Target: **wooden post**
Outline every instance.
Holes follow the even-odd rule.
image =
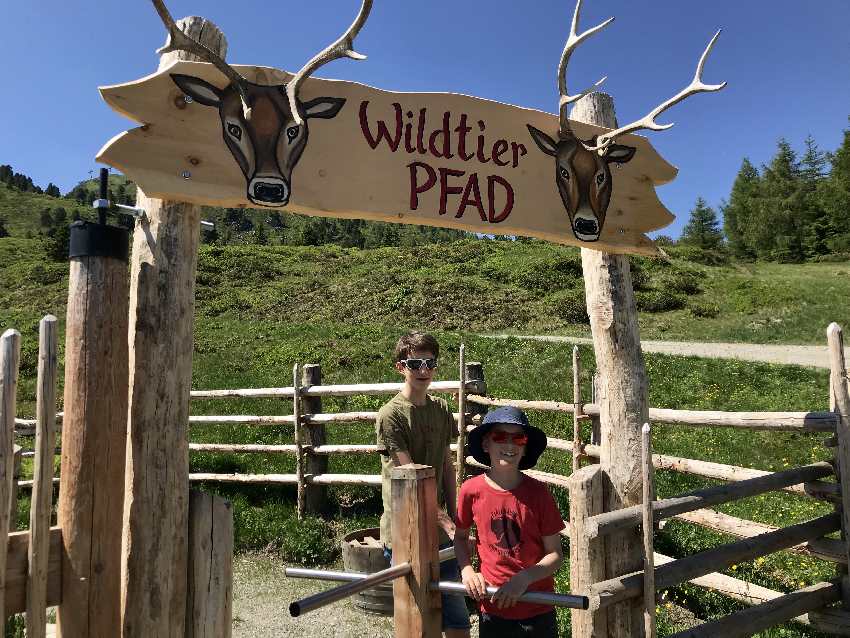
[[[185,629],[188,534],[189,466],[187,429],[192,369],[194,294],[201,206],[149,198],[137,190],[137,206],[145,210],[146,218],[137,223],[134,234],[131,267],[130,320],[130,392],[122,556],[121,617],[124,638],[182,637]],[[180,29],[224,58],[226,42],[216,26],[203,18],[193,17],[178,21]],[[178,59],[198,60],[182,50],[163,54],[158,68],[162,69]],[[175,110],[181,102],[179,90],[174,86]]]
[[[441,634],[441,601],[439,592],[428,591],[428,583],[439,580],[439,568],[437,526],[437,505],[435,472],[432,467],[415,464],[409,464],[393,468],[391,476],[392,486],[392,507],[393,563],[398,565],[407,561],[411,566],[411,572],[407,577],[394,579],[393,584],[395,638],[439,638]]]
[[[651,430],[649,424],[645,423],[642,428],[642,467],[643,517],[642,521],[644,548],[644,630],[647,638],[655,638],[656,634],[656,596],[654,574],[654,541],[653,536],[655,527],[653,517],[652,506],[654,498],[654,471],[652,455]]]
[[[459,373],[460,387],[458,395],[458,427],[456,461],[456,494],[459,494],[465,476],[466,442],[466,381],[465,348],[464,344],[461,344],[459,350]]]
[[[16,531],[17,527],[18,511],[18,485],[21,475],[22,454],[23,450],[21,446],[16,444],[13,446],[14,454],[14,463],[12,487],[10,496],[9,521],[9,533]]]
[[[9,506],[12,488],[14,461],[14,422],[16,414],[16,401],[20,355],[21,336],[17,330],[7,329],[0,338],[0,539],[7,539],[9,530]],[[5,620],[5,600],[7,556],[8,542],[0,542],[0,619]],[[0,622],[0,627],[5,623]]]
[[[603,511],[602,492],[602,476],[599,464],[595,464],[578,469],[569,477],[570,527],[570,589],[572,593],[586,594],[594,583],[605,580],[604,561],[605,538],[589,536],[585,525],[586,519]],[[571,611],[572,633],[573,638],[605,638],[609,636],[607,625],[607,610],[575,610]]]
[[[230,638],[232,631],[232,564],[234,533],[232,508],[230,502],[220,496],[192,490],[189,501],[189,547],[186,625],[185,638]]]
[[[469,362],[465,364],[466,370],[465,376],[468,387],[466,392],[484,396],[487,394],[487,386],[482,363],[478,362]],[[472,403],[469,407],[470,415],[481,415],[485,414],[487,410],[486,406]]]
[[[572,352],[573,394],[573,439],[572,462],[572,471],[575,472],[580,468],[580,460],[583,455],[582,452],[583,445],[581,439],[581,430],[580,428],[583,415],[583,411],[581,398],[580,377],[580,363],[578,346],[574,345]]]
[[[66,320],[64,406],[59,499],[57,521],[62,530],[63,557],[62,578],[62,599],[57,616],[58,633],[66,638],[103,638],[120,634],[121,531],[123,510],[128,388],[128,270],[126,257],[95,255],[71,257]],[[52,459],[53,449],[44,452]]]
[[[839,418],[836,428],[836,436],[838,445],[836,449],[836,471],[841,493],[842,531],[842,538],[844,542],[844,556],[850,561],[850,393],[848,393],[847,374],[844,357],[843,334],[841,327],[835,323],[831,323],[827,330],[831,372],[830,377],[831,392]],[[850,581],[845,570],[839,570],[839,574],[842,578],[842,604],[845,609],[850,609]]]
[[[303,444],[307,446],[306,463],[306,473],[313,476],[326,474],[328,466],[328,455],[313,454],[312,449],[327,444],[326,432],[324,423],[308,423],[302,425]],[[304,498],[306,512],[319,517],[327,511],[327,486],[310,483],[306,487]],[[301,388],[321,385],[321,366],[317,364],[305,364],[302,368]],[[301,396],[301,413],[313,415],[322,413],[322,402],[321,397]]]
[[[599,416],[598,414],[591,416],[591,444],[597,446],[601,445],[601,430]],[[597,404],[598,398],[601,394],[599,391],[599,381],[600,381],[598,372],[594,372],[592,377],[591,390],[591,403]]]
[[[587,305],[600,381],[599,395],[601,450],[600,463],[603,475],[603,499],[605,512],[638,504],[642,501],[641,484],[641,425],[649,420],[647,378],[640,342],[638,323],[628,256],[581,248]],[[642,569],[642,543],[634,529],[606,538],[605,570],[608,578]],[[601,93],[591,93],[578,101],[571,114],[572,120],[613,128],[617,127],[612,97]],[[628,601],[609,610],[608,621],[610,638],[639,638],[643,636],[642,601]]]
[[[293,411],[294,433],[294,440],[296,451],[296,479],[297,501],[297,516],[299,520],[303,519],[305,507],[304,498],[304,457],[302,435],[301,402],[300,391],[299,365],[296,363],[293,368]]]
[[[28,638],[44,638],[46,631],[46,613],[50,524],[52,510],[53,484],[53,471],[56,440],[56,394],[57,372],[57,318],[48,314],[40,321],[37,390],[35,457],[30,519],[30,541],[28,549],[28,564],[26,626]]]

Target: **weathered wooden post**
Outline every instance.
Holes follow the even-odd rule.
[[[393,520],[392,524],[393,542],[393,563],[397,565],[408,561],[412,570],[407,577],[394,579],[393,584],[395,638],[439,638],[441,634],[441,601],[439,592],[429,591],[428,586],[430,582],[439,580],[439,567],[437,529],[435,522],[437,514],[437,505],[435,472],[432,467],[415,464],[409,464],[394,468],[391,475]]]
[[[57,317],[48,314],[40,322],[35,454],[33,482],[30,516],[30,540],[28,550],[28,563],[26,625],[28,638],[43,638],[46,634],[46,615],[50,525],[53,501],[53,479],[56,438],[56,395],[58,355]]]
[[[844,542],[844,557],[850,561],[850,392],[848,392],[847,373],[844,357],[843,334],[841,327],[835,323],[831,323],[827,330],[831,372],[830,376],[831,396],[831,404],[839,416],[836,432],[837,445],[835,449],[836,459],[836,468],[841,495],[842,529],[842,538]],[[842,601],[844,609],[850,609],[850,580],[845,567],[839,567],[839,574],[842,578]]]
[[[190,493],[189,518],[189,562],[185,638],[229,638],[232,634],[232,566],[234,533],[231,503],[221,496],[194,490]]]
[[[588,314],[590,318],[599,382],[596,402],[599,406],[603,511],[610,511],[639,504],[642,498],[641,435],[642,424],[648,421],[648,384],[640,342],[636,305],[632,286],[628,256],[581,248]],[[641,570],[643,566],[641,537],[631,530],[608,536],[605,541],[605,572],[607,578]],[[608,611],[608,633],[612,638],[643,637],[642,600],[634,599],[611,607]],[[612,97],[602,93],[591,93],[577,102],[570,115],[572,120],[613,128],[617,127]],[[587,560],[582,555],[574,556],[571,551],[571,560]],[[599,571],[597,566],[588,571]]]
[[[0,338],[0,514],[0,539],[8,536],[9,520],[5,515],[8,511],[12,491],[14,459],[13,447],[20,354],[21,335],[17,330],[7,329]],[[5,620],[5,598],[7,555],[7,543],[0,544],[0,619]]]
[[[128,234],[125,229],[77,221],[71,228],[70,272],[66,321],[64,407],[58,516],[63,545],[62,588],[63,594],[57,617],[59,635],[69,638],[118,636],[120,623],[121,526],[123,508],[127,410],[128,357],[127,342],[128,300]]]
[[[149,198],[139,189],[136,206],[145,210],[147,217],[136,224],[131,264],[129,409],[122,558],[121,617],[124,638],[182,637],[185,623],[187,580],[189,473],[188,422],[193,342],[194,291],[200,223],[200,206]],[[225,37],[215,25],[200,17],[189,17],[179,21],[178,28],[223,57],[226,49]],[[183,51],[166,50],[160,58],[160,70],[178,59],[200,59]],[[176,112],[186,106],[180,90],[175,86],[170,101]]]
[[[603,478],[601,468],[597,463],[577,470],[569,477],[570,525],[570,591],[577,593],[587,592],[593,583],[605,580],[605,538],[590,536],[585,524],[587,518],[603,512]],[[571,611],[572,636],[579,637],[608,638],[607,609],[585,611],[575,609]]]
[[[317,446],[324,445],[327,441],[324,423],[306,423],[303,428],[302,433],[307,452],[305,470],[306,474],[314,476],[327,473],[328,461],[327,455],[312,454],[312,449]],[[327,486],[308,483],[306,487],[305,496],[305,510],[307,514],[322,515],[327,509]],[[317,364],[305,364],[302,368],[302,375],[301,384],[303,388],[322,385],[321,366]],[[322,412],[322,402],[321,397],[301,396],[301,410],[303,415],[314,415]]]

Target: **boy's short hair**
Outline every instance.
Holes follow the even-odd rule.
[[[394,353],[395,361],[400,361],[409,357],[412,352],[417,351],[424,351],[433,353],[434,357],[439,357],[439,346],[437,340],[430,334],[418,331],[412,331],[400,337],[396,345]]]

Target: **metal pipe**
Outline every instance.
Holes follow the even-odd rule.
[[[579,609],[588,609],[589,601],[586,596],[539,592],[527,592],[519,598],[519,601]],[[371,575],[359,573],[320,570],[301,568],[285,568],[286,577],[304,578],[353,583],[361,583]],[[441,581],[429,584],[429,589],[452,594],[466,595],[466,590],[462,583],[447,581]],[[486,590],[488,595],[493,595],[498,588],[490,586]],[[363,590],[359,589],[350,593],[356,593]],[[331,602],[340,598],[334,598]]]
[[[588,609],[589,605],[589,597],[577,595],[540,592],[527,592],[519,597],[518,601],[539,604],[550,605],[578,609]],[[466,595],[466,589],[462,583],[447,581],[441,581],[437,583],[432,582],[428,585],[430,590],[453,594],[461,594]],[[499,589],[489,585],[486,589],[487,595],[492,596]]]
[[[406,562],[366,576],[362,574],[363,578],[308,597],[294,602],[289,605],[289,609],[291,617],[297,617],[304,613],[320,608],[329,604],[392,580],[401,576],[405,576],[411,572],[411,565]]]

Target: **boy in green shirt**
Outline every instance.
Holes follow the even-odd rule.
[[[446,401],[426,394],[433,379],[439,353],[439,345],[433,336],[420,332],[411,332],[400,337],[394,352],[395,368],[404,378],[404,385],[401,391],[380,409],[376,423],[377,443],[382,450],[382,495],[384,512],[381,518],[380,536],[390,556],[392,532],[391,470],[394,466],[415,463],[432,466],[436,473],[440,547],[450,547],[454,534],[454,517],[456,501],[455,475],[449,447],[454,426],[454,417]],[[443,630],[446,638],[468,638],[470,625],[468,612],[463,596],[442,594]],[[456,560],[441,562],[440,580],[460,581]]]

